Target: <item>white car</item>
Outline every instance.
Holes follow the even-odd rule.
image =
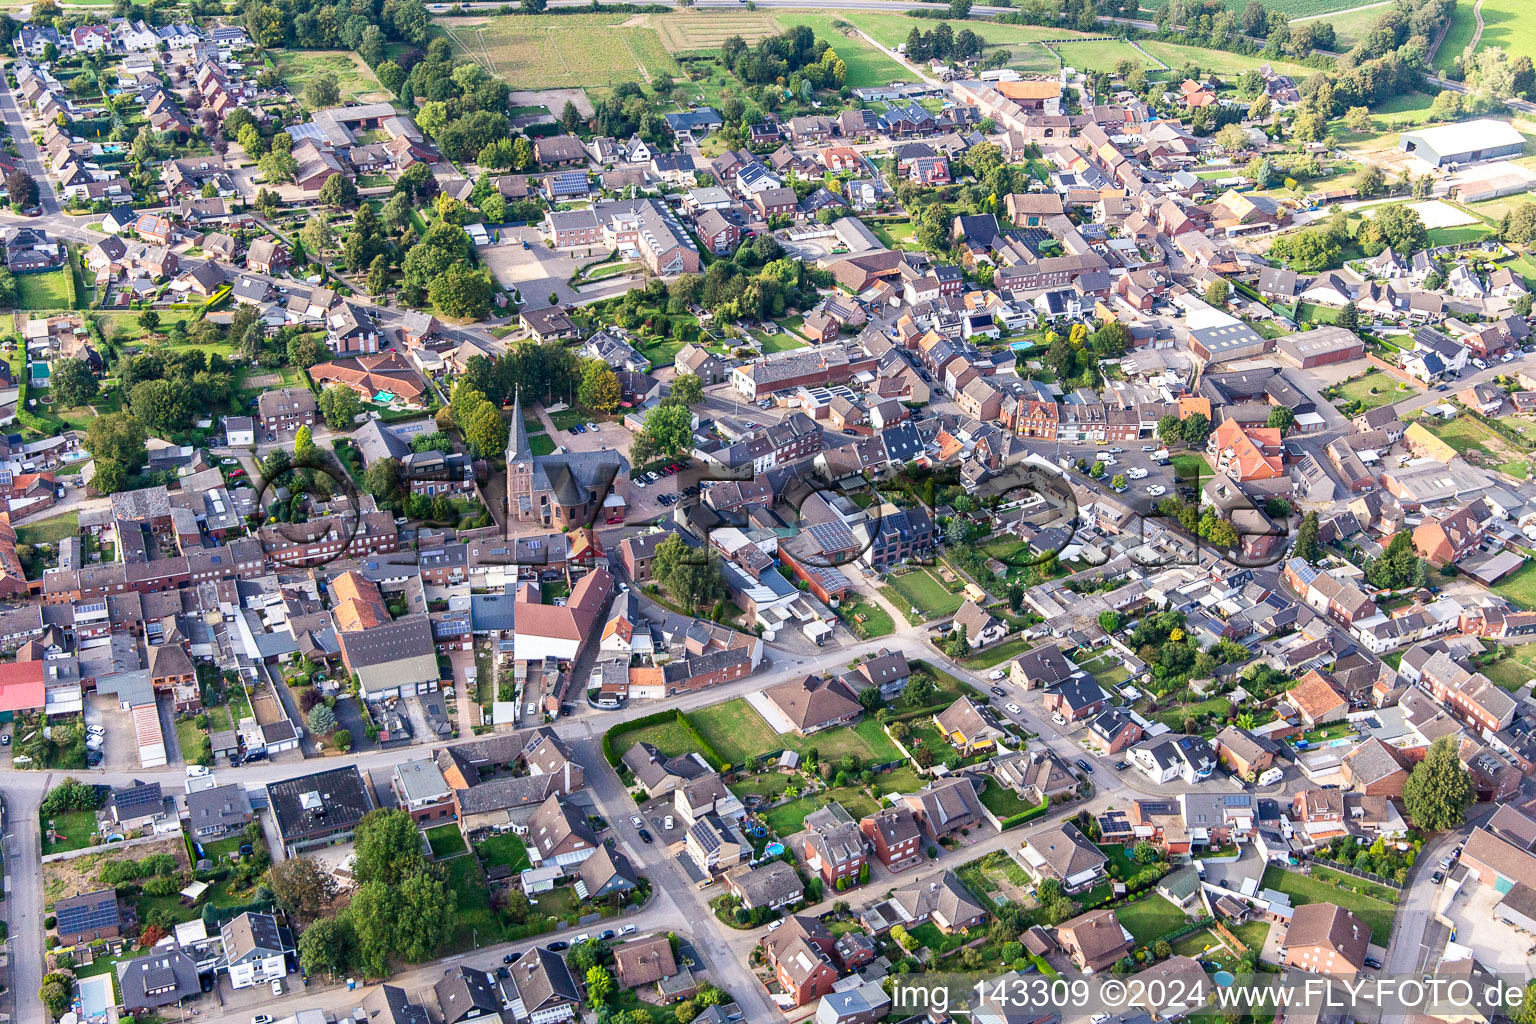
[[[1022,709],[1016,704],[1012,703],[1005,704],[1005,709],[1012,714],[1020,714]]]
[[[263,1013],[252,1016],[251,1024],[272,1024],[273,1018],[268,1014]]]
[[[636,488],[643,488],[647,486],[645,479],[641,478],[637,478],[632,482]]]
[[[1474,358],[1471,360],[1473,365],[1480,370],[1484,370],[1488,368],[1488,364],[1479,358]]]
[[[1157,450],[1155,446],[1151,445],[1145,445],[1140,449],[1145,453],[1151,453]]]
[[[1096,459],[1100,461],[1108,461],[1111,457],[1111,452],[1107,451],[1099,451],[1095,453]]]
[[[1116,458],[1112,455],[1110,455],[1098,460],[1105,466],[1113,466],[1118,464]]]
[[[669,830],[674,829],[674,819],[672,815],[668,815],[664,817],[663,822],[664,829]]]
[[[645,475],[647,481],[651,483],[657,482],[660,478],[656,472],[652,471]]]
[[[587,422],[585,425],[586,430],[590,432],[597,432],[598,428],[596,424],[592,422]]]
[[[989,679],[994,681],[1003,679],[1006,674],[1003,670],[995,670],[989,674]]]
[[[623,926],[620,930],[620,935],[626,935],[634,933],[637,929],[637,926],[633,924],[628,924]]]
[[[283,993],[283,988],[280,980],[273,980],[271,983],[271,991],[274,996],[281,996]]]
[[[1500,362],[1507,363],[1515,359],[1515,354],[1512,352],[1505,352],[1500,358]]]
[[[636,829],[643,827],[643,819],[637,815],[631,817],[631,823]]]
[[[1165,486],[1161,485],[1150,485],[1146,490],[1149,495],[1156,497],[1166,494],[1167,490]]]
[[[210,772],[206,766],[200,765],[190,764],[185,767],[185,774],[187,778],[200,778],[208,776]]]
[[[1111,447],[1109,451],[1114,454],[1120,454],[1124,452],[1123,447],[1115,446],[1117,447]]]
[[[1053,722],[1058,725],[1067,725],[1067,719],[1059,713],[1055,713],[1052,717]]]
[[[1108,1014],[1101,1013],[1091,1016],[1091,1024],[1105,1024],[1110,1019]]]

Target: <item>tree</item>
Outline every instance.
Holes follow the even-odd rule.
[[[1111,480],[1111,486],[1118,491],[1127,487],[1127,481],[1124,474],[1116,473]]]
[[[1227,302],[1230,286],[1224,278],[1215,278],[1206,285],[1204,293],[1205,301],[1213,306],[1220,307],[1224,306]]]
[[[1235,153],[1246,147],[1248,140],[1247,132],[1237,122],[1225,126],[1216,133],[1215,140],[1222,149],[1229,153]]]
[[[299,369],[307,369],[326,359],[327,351],[323,339],[296,333],[288,341],[285,351],[288,364]]]
[[[87,363],[81,360],[70,358],[62,358],[53,363],[49,382],[50,390],[56,408],[70,408],[83,405],[95,397],[99,390],[99,382]]]
[[[305,249],[319,259],[325,250],[331,248],[334,243],[334,235],[331,228],[329,216],[322,211],[316,210],[306,221],[300,232],[300,239]]]
[[[319,201],[335,209],[339,209],[356,205],[358,198],[357,187],[351,178],[341,173],[334,173],[326,180],[318,195]]]
[[[338,106],[341,97],[338,77],[333,71],[322,69],[307,82],[304,93],[307,106],[312,110]]]
[[[365,286],[371,295],[380,296],[388,290],[390,278],[390,264],[387,257],[381,253],[374,257],[369,267]]]
[[[146,443],[149,433],[142,423],[125,411],[92,418],[87,428],[83,445],[95,458],[97,477],[93,483],[98,492],[107,493],[121,489],[127,478],[139,469],[147,459]],[[107,480],[120,483],[117,487],[104,486],[103,471],[108,474]]]
[[[160,316],[155,310],[149,309],[140,313],[138,319],[140,326],[147,332],[153,334],[160,323]]]
[[[1113,610],[1107,610],[1100,613],[1098,617],[1098,622],[1102,630],[1107,634],[1112,634],[1119,630],[1121,619],[1119,613]]]
[[[482,458],[488,458],[505,451],[509,434],[509,426],[498,408],[483,398],[479,403],[471,408],[459,425],[465,440],[472,450]]]
[[[410,874],[425,864],[421,853],[419,831],[408,813],[397,809],[381,809],[369,813],[360,820],[354,835],[355,868],[354,875],[360,885],[377,880],[390,887],[398,886]]]
[[[318,398],[317,405],[328,426],[334,430],[341,430],[348,427],[362,411],[362,405],[358,396],[352,389],[336,383],[325,389]]]
[[[333,709],[322,703],[314,707],[307,716],[307,723],[312,733],[323,735],[328,735],[337,728],[337,719]]]
[[[687,407],[662,404],[648,412],[641,432],[631,447],[632,461],[638,465],[647,462],[656,457],[674,456],[690,447],[692,440],[692,413]],[[641,447],[642,452],[650,451],[649,457],[642,458],[634,453],[636,444]]]
[[[312,466],[317,464],[320,458],[319,451],[312,438],[312,429],[307,425],[301,425],[296,432],[295,437],[293,451],[295,462],[300,465]]]
[[[59,1019],[71,1006],[71,991],[63,974],[49,974],[39,990],[38,996],[53,1020]]]
[[[676,376],[672,383],[672,389],[668,397],[685,406],[693,406],[703,400],[703,387],[701,381],[695,374],[684,373]]]
[[[947,647],[947,653],[956,660],[962,660],[970,655],[971,647],[968,637],[968,632],[966,624],[962,624],[952,631]]]
[[[1160,417],[1157,426],[1157,436],[1165,445],[1175,443],[1182,440],[1182,421],[1176,413],[1169,413]]]
[[[1435,740],[1424,759],[1415,765],[1404,785],[1403,800],[1414,827],[1429,831],[1443,831],[1465,824],[1467,808],[1476,800],[1470,776],[1460,760],[1457,737],[1447,736]]]
[[[364,479],[364,489],[379,502],[392,503],[399,500],[402,492],[401,467],[399,461],[393,458],[378,459],[368,467]]]
[[[603,1004],[613,992],[614,985],[613,978],[603,966],[594,965],[587,970],[586,975],[587,994],[589,1002],[596,1004]]]
[[[1160,856],[1158,850],[1150,841],[1140,840],[1133,845],[1132,852],[1133,859],[1140,864],[1151,864],[1156,862]]]
[[[349,917],[343,915],[336,918],[321,918],[310,923],[297,942],[300,961],[307,974],[314,975],[322,974],[332,978],[347,973],[357,958],[357,939]],[[294,858],[301,861],[305,858]]]
[[[609,413],[617,408],[621,397],[621,387],[615,371],[602,360],[592,359],[587,362],[578,391],[578,398],[582,405],[597,412]]]
[[[1390,204],[1375,208],[1373,216],[1365,220],[1358,234],[1358,241],[1362,250],[1373,257],[1389,247],[1400,253],[1412,253],[1427,245],[1427,230],[1419,213],[1407,204]]]
[[[1347,302],[1340,312],[1336,321],[1338,326],[1350,330],[1358,329],[1360,325],[1360,317],[1358,308],[1352,299]]]
[[[297,857],[273,863],[268,870],[266,878],[280,905],[304,922],[316,921],[326,912],[335,896],[337,889],[334,876],[312,859]]]
[[[489,308],[491,299],[491,288],[483,273],[464,263],[456,263],[433,278],[428,286],[428,297],[434,307],[443,315],[459,319],[479,319],[485,316]],[[412,254],[422,247],[418,245]]]
[[[6,186],[10,203],[13,209],[20,210],[37,205],[39,200],[39,189],[34,176],[19,166],[6,177]]]
[[[1514,1024],[1536,1024],[1536,979],[1528,982],[1523,992],[1523,997],[1517,1006],[1506,1006],[1506,1013]],[[1508,1001],[1513,1003],[1513,998]]]
[[[1294,555],[1309,563],[1315,563],[1320,556],[1320,543],[1319,539],[1320,527],[1318,512],[1310,512],[1305,515],[1298,530],[1293,550]]]
[[[1204,413],[1194,412],[1181,421],[1181,435],[1184,441],[1192,447],[1201,447],[1205,442],[1211,429],[1209,419]]]
[[[1282,436],[1289,431],[1295,420],[1295,414],[1289,407],[1277,406],[1271,410],[1266,425],[1271,428],[1279,428]]]
[[[1363,106],[1353,106],[1348,109],[1344,116],[1344,124],[1352,133],[1361,134],[1371,131],[1372,125],[1369,107]]]

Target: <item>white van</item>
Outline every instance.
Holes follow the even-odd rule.
[[[1273,767],[1258,775],[1257,784],[1261,786],[1268,786],[1273,785],[1279,782],[1283,779],[1283,769],[1279,767]]]

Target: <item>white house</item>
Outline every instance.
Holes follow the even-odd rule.
[[[287,959],[295,950],[292,934],[286,927],[280,927],[272,914],[247,912],[225,923],[220,931],[224,949],[221,965],[227,970],[233,988],[239,989],[263,985],[288,976]]]
[[[254,433],[254,418],[247,416],[226,416],[224,420],[227,442],[230,447],[253,447],[256,443]]]

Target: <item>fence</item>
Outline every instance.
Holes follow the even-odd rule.
[[[1390,889],[1399,894],[1404,885],[1387,878],[1371,873],[1362,871],[1346,865],[1322,858],[1314,854],[1312,858],[1312,863],[1325,869],[1356,877],[1382,886]]]
[[[1429,391],[1429,384],[1408,374],[1401,368],[1370,353],[1366,353],[1366,359],[1370,364],[1403,383],[1423,391]]]

